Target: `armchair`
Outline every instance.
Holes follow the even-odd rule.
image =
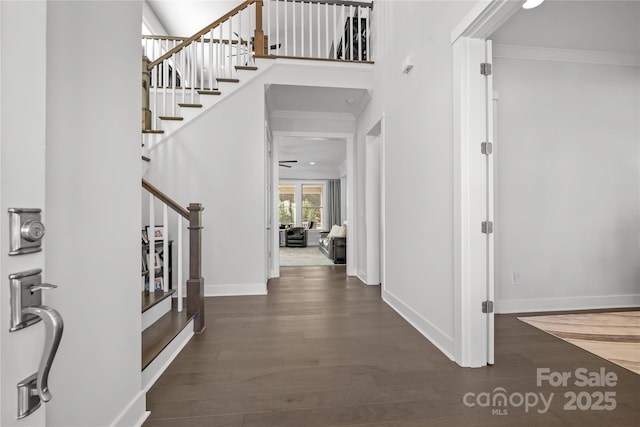
[[[286,242],[287,247],[307,247],[307,230],[302,227],[292,227],[287,229],[285,234]]]

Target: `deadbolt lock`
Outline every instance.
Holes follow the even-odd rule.
[[[41,220],[41,209],[9,208],[10,222],[10,250],[9,255],[17,255],[41,251],[41,241],[45,234],[45,228]]]

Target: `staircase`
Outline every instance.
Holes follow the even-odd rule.
[[[153,151],[186,126],[241,88],[270,67],[276,58],[372,63],[369,45],[373,4],[341,0],[248,0],[188,38],[164,36],[143,36],[142,83],[142,173],[143,177],[153,159]],[[172,247],[179,251],[172,264],[177,267],[177,284],[169,290],[170,276],[166,264],[162,269],[162,281],[156,274],[157,266],[155,256],[146,256],[148,280],[142,279],[142,364],[143,390],[148,390],[193,335],[204,332],[204,280],[201,276],[201,205],[194,203],[185,208],[143,179],[142,186],[149,194],[149,216],[141,222],[148,225],[148,248],[156,248],[156,232],[160,230],[163,254],[170,254],[168,242],[177,235],[177,241]],[[183,296],[182,256],[184,219],[188,220],[189,248],[189,278],[186,282],[187,296]],[[162,218],[156,214],[156,204],[161,206]],[[170,210],[178,219],[169,219]]]
[[[143,235],[142,254],[141,309],[142,351],[141,362],[143,390],[148,390],[193,335],[204,332],[204,280],[201,276],[201,236],[202,224],[201,215],[203,208],[199,203],[192,203],[186,209],[158,189],[143,179],[142,186],[149,194],[149,217],[147,222],[152,225],[146,227],[147,244]],[[183,296],[183,239],[184,219],[188,219],[189,247],[189,278],[186,282],[186,300]],[[162,205],[162,227],[157,227],[158,220],[155,211],[156,204]],[[177,282],[173,289],[168,288],[173,281],[173,265],[177,266]],[[173,234],[177,235],[175,248],[178,255],[173,256],[172,247]],[[169,210],[176,216],[169,221]],[[175,221],[175,227],[169,226]]]

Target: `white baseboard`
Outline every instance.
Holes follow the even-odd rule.
[[[157,380],[184,347],[190,340],[194,334],[193,331],[193,318],[183,329],[167,346],[142,372],[142,390],[145,394]]]
[[[151,413],[146,411],[146,391],[140,391],[109,427],[140,427]]]
[[[634,294],[630,295],[587,296],[545,298],[511,299],[495,300],[495,312],[504,314],[509,313],[515,313],[576,310],[613,308],[620,308],[640,306],[640,294]]]
[[[267,295],[267,287],[266,283],[248,283],[246,284],[233,284],[205,285],[204,290],[205,297],[218,296],[236,296],[259,295]]]
[[[406,304],[386,290],[382,290],[382,299],[397,312],[401,316],[432,343],[445,355],[451,360],[456,361],[453,355],[454,343],[453,338],[445,334],[438,328],[432,324],[426,319],[417,313]]]

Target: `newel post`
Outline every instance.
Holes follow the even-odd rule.
[[[269,53],[265,51],[265,44],[262,19],[263,19],[263,0],[255,0],[256,8],[256,24],[254,38],[254,55],[265,55]]]
[[[201,274],[202,248],[202,212],[204,209],[200,203],[190,203],[187,209],[190,213],[189,220],[189,237],[190,241],[189,272],[189,278],[187,281],[187,313],[194,316],[194,333],[199,334],[203,332],[205,328],[204,291],[204,279]]]
[[[151,61],[144,55],[142,58],[142,129],[147,130],[151,129],[151,112],[149,108],[150,101],[149,97],[150,81],[150,76],[148,71],[148,67]]]

